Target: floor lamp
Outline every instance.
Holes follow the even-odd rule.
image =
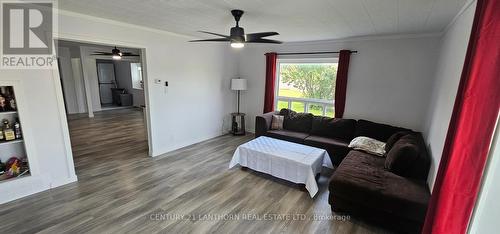
[[[237,111],[238,112],[230,114],[232,115],[232,131],[233,135],[244,135],[245,133],[245,126],[244,115],[246,114],[240,113],[240,91],[245,90],[247,90],[247,80],[245,79],[238,78],[236,79],[232,79],[231,82],[231,90],[233,90],[237,91]],[[240,120],[240,126],[238,126],[237,118],[241,119]]]

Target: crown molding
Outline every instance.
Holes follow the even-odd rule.
[[[283,45],[319,45],[329,43],[333,43],[352,42],[361,41],[384,40],[409,39],[424,38],[440,37],[444,34],[441,32],[437,32],[435,33],[429,33],[407,34],[397,34],[379,35],[375,35],[355,37],[351,37],[335,39],[324,40],[308,41],[304,41],[284,42]]]

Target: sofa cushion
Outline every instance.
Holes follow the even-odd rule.
[[[347,154],[349,151],[348,144],[350,143],[337,139],[330,138],[319,136],[314,136],[312,135],[305,138],[304,143],[311,146],[321,148],[327,150],[332,162],[334,165],[338,165]]]
[[[283,108],[279,111],[279,115],[287,116],[291,113],[293,112],[297,113],[296,112],[290,109],[284,108]]]
[[[320,145],[327,147],[333,146],[338,147],[342,147],[348,149],[348,146],[349,142],[344,141],[337,139],[330,138],[319,136],[318,136],[311,135],[306,138],[305,137],[305,142],[308,143]]]
[[[290,131],[294,131],[306,133],[309,133],[311,129],[312,123],[313,115],[309,113],[298,113],[292,110],[286,109],[282,109],[279,114],[284,116],[284,119],[283,128]]]
[[[357,150],[363,151],[380,157],[384,157],[385,155],[385,147],[386,143],[377,140],[372,138],[360,136],[355,138],[350,142],[348,147]]]
[[[417,148],[417,157],[413,161],[409,167],[404,172],[398,173],[401,175],[410,178],[421,180],[427,180],[430,164],[430,157],[427,151],[426,145],[424,139],[420,133],[414,132],[415,133],[405,135],[398,140],[391,150],[395,148],[397,144],[409,143],[415,145]]]
[[[419,149],[415,141],[408,139],[401,139],[396,142],[392,148],[387,154],[385,164],[385,168],[398,175],[403,176],[408,176],[410,169],[418,158],[419,156]]]
[[[280,115],[273,115],[272,117],[271,126],[270,130],[282,130],[283,128],[283,126],[284,116]]]
[[[270,129],[272,122],[272,116],[277,114],[280,113],[276,111],[274,112],[270,112],[262,114],[255,117],[255,137],[258,137],[264,135]]]
[[[399,176],[384,169],[384,165],[385,159],[362,152],[353,150],[346,157],[335,171],[331,179],[330,186],[330,190],[332,206],[335,207],[335,196],[363,206],[369,209],[379,210],[394,214],[412,220],[421,222],[424,220],[427,206],[429,200],[430,194],[424,181],[410,180],[406,178]]]
[[[355,137],[356,136],[363,136],[372,138],[385,142],[395,133],[402,131],[407,131],[412,132],[411,130],[384,124],[376,123],[370,121],[364,120],[358,120],[356,127]]]
[[[271,137],[288,141],[299,143],[303,143],[305,138],[309,136],[309,134],[305,133],[298,132],[286,130],[270,130],[265,133],[265,135]]]
[[[312,122],[311,135],[323,136],[332,138],[341,139],[346,141],[350,141],[353,139],[356,127],[356,120],[350,119],[333,118],[321,116],[314,116]]]
[[[397,141],[402,137],[406,135],[410,134],[410,132],[402,131],[395,133],[389,137],[386,143],[385,147],[385,151],[387,152],[391,151],[390,150]]]

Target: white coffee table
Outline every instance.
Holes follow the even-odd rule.
[[[263,136],[262,136],[239,146],[236,150],[228,168],[232,168],[238,164],[245,167],[274,176],[275,177],[299,184],[304,184],[312,198],[318,191],[318,186],[314,175],[321,173],[322,166],[333,168],[330,158],[326,150],[318,148],[290,142]]]

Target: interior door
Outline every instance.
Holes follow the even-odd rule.
[[[97,65],[98,77],[99,86],[100,98],[101,104],[105,105],[108,104],[113,104],[112,92],[111,88],[116,88],[115,72],[114,65],[113,63],[98,63]]]

